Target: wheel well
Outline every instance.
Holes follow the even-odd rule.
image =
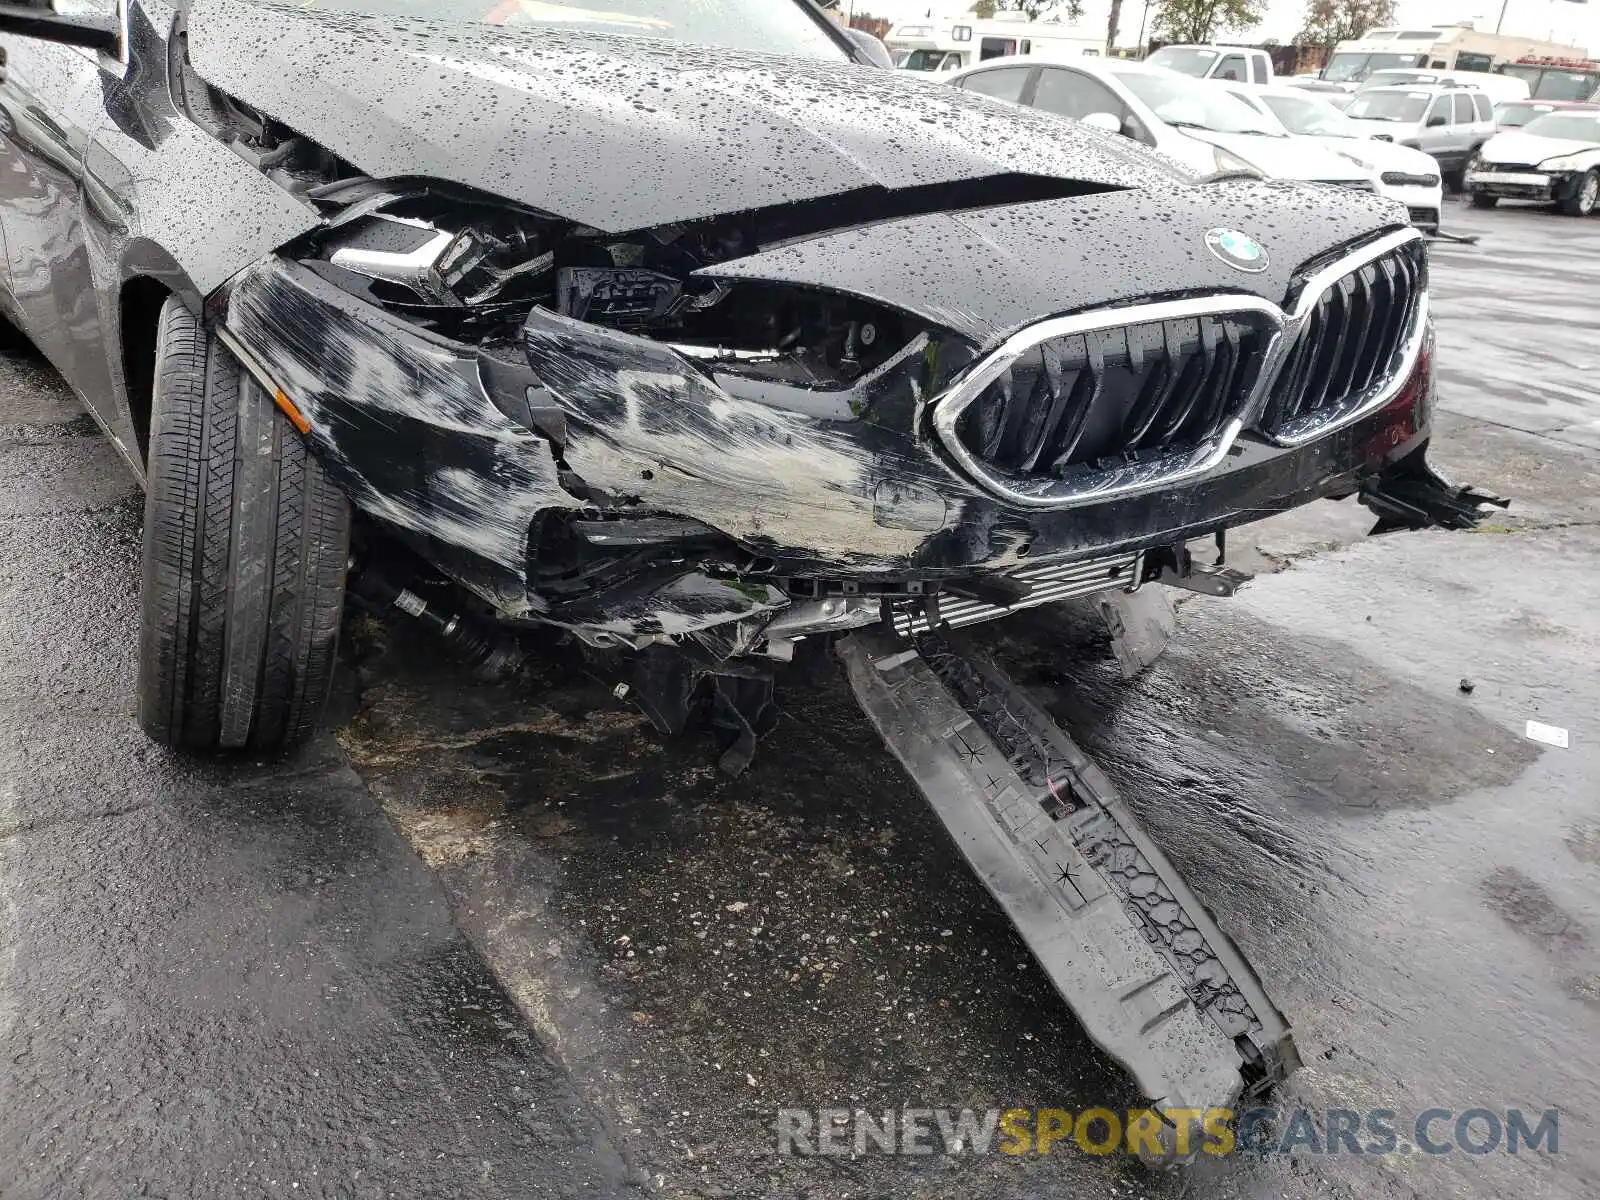
[[[161,308],[171,293],[161,282],[141,275],[125,282],[120,295],[120,323],[123,373],[141,461],[147,461],[152,409],[156,345]]]

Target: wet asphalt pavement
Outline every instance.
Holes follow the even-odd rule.
[[[778,1106],[1129,1106],[1139,1097],[1086,1039],[857,712],[833,663],[803,664],[781,689],[786,718],[742,779],[721,777],[708,739],[664,741],[558,651],[506,686],[480,687],[401,630],[362,620],[350,629],[334,734],[291,763],[192,765],[148,746],[132,725],[139,499],[112,452],[36,361],[0,359],[0,763],[0,1196],[520,1196],[613,1194],[870,1196],[1592,1196],[1600,1191],[1600,675],[1600,457],[1598,222],[1451,205],[1448,226],[1484,241],[1433,253],[1442,378],[1437,464],[1517,502],[1478,532],[1365,538],[1366,510],[1326,503],[1234,536],[1241,558],[1263,574],[1233,601],[1188,601],[1173,650],[1139,681],[1121,682],[1098,632],[1067,614],[1040,614],[989,631],[994,653],[1107,769],[1291,1017],[1306,1065],[1284,1098],[1312,1109],[1428,1109],[1561,1109],[1558,1154],[1229,1157],[1158,1175],[1120,1156],[792,1159],[772,1153]],[[1568,750],[1522,736],[1529,718],[1570,729]]]

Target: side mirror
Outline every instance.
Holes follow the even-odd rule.
[[[58,14],[46,8],[36,8],[23,5],[0,3],[0,33],[8,33],[58,44],[83,47],[116,55],[120,49],[120,28],[116,16],[97,14]]]
[[[1435,115],[1429,117],[1426,122],[1426,127],[1442,127],[1448,124],[1446,117],[1442,115]]]
[[[855,45],[863,58],[873,66],[892,70],[894,66],[893,59],[885,44],[870,32],[854,28],[847,28],[843,31]]]
[[[1108,132],[1121,134],[1122,130],[1122,122],[1118,117],[1108,112],[1099,111],[1087,114],[1079,120],[1081,124]]]

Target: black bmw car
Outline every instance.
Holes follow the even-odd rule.
[[[758,674],[808,637],[881,622],[901,631],[981,621],[1036,604],[1188,575],[1187,541],[1326,496],[1360,495],[1394,524],[1457,519],[1458,504],[1423,465],[1434,385],[1425,253],[1403,210],[1373,196],[1234,176],[1200,179],[1117,134],[875,67],[806,0],[317,0],[297,2],[58,0],[55,9],[0,6],[0,230],[7,252],[0,307],[80,394],[147,488],[140,717],[152,737],[188,749],[288,746],[314,728],[330,679],[348,583],[448,633],[556,625],[636,674],[636,694],[669,727],[696,681],[721,672]]]

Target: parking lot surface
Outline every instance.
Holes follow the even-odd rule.
[[[720,775],[708,737],[664,741],[557,646],[506,685],[477,685],[402,628],[360,620],[347,637],[336,731],[293,762],[192,765],[148,745],[132,723],[141,501],[114,455],[37,359],[0,362],[0,717],[0,1196],[542,1196],[639,1190],[689,1196],[1586,1196],[1600,1193],[1600,724],[1600,619],[1593,602],[1600,551],[1600,318],[1593,304],[1600,226],[1536,211],[1449,206],[1446,228],[1481,242],[1434,247],[1433,282],[1442,366],[1436,463],[1515,502],[1476,532],[1365,536],[1367,512],[1331,502],[1244,531],[1237,556],[1260,576],[1234,600],[1190,599],[1171,652],[1139,680],[1122,682],[1099,632],[1070,613],[1039,613],[988,630],[992,650],[1111,775],[1291,1017],[1305,1065],[1282,1099],[1312,1110],[1560,1109],[1557,1153],[1229,1156],[1158,1174],[1121,1155],[793,1158],[773,1153],[779,1107],[1125,1107],[1140,1100],[1081,1031],[859,713],[831,661],[803,663],[780,686],[785,718],[740,780]],[[1528,719],[1568,729],[1564,750],[1527,739]]]

